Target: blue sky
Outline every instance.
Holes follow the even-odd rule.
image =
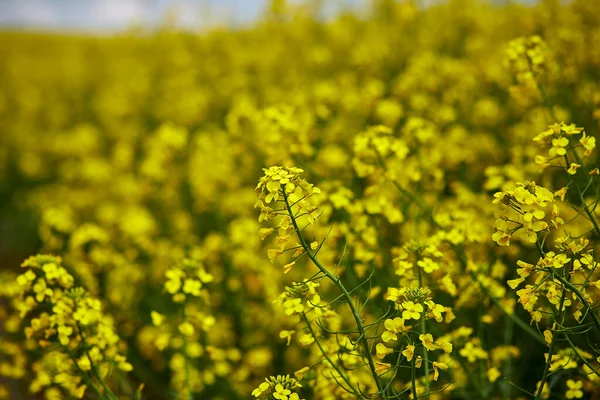
[[[250,22],[258,16],[267,4],[268,0],[0,0],[0,27],[11,27],[33,29],[48,29],[89,31],[93,32],[122,30],[134,24],[154,26],[163,20],[165,13],[176,15],[178,24],[191,29],[209,24],[236,24]]]
[[[176,17],[177,24],[185,28],[196,29],[216,25],[237,25],[251,22],[257,18],[268,4],[270,0],[0,0],[0,28],[12,28],[42,30],[71,30],[95,33],[122,31],[133,25],[155,26],[164,21],[165,15],[169,14]],[[322,0],[327,7],[326,14],[331,13],[336,9],[356,6],[369,0]],[[424,5],[440,0],[420,0]],[[516,0],[523,3],[533,3],[537,0]],[[490,0],[498,2],[503,2],[511,0]],[[293,2],[299,2],[303,0],[287,0]]]

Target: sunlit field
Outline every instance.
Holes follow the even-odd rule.
[[[0,31],[0,399],[334,400],[339,399],[600,399],[600,173],[595,139],[600,127],[600,1],[544,1],[531,5],[473,0],[450,0],[424,6],[417,1],[372,0],[364,7],[324,16],[315,3],[273,1],[262,17],[253,23],[192,33],[167,25],[156,30],[132,29],[114,36]]]

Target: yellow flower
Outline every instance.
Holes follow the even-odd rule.
[[[293,330],[281,330],[279,336],[282,339],[287,339],[287,345],[289,345],[293,336],[293,334],[296,332]]]
[[[560,198],[561,201],[564,201],[564,199],[567,193],[568,189],[569,188],[565,186],[554,193],[554,196]]]
[[[415,347],[414,345],[409,345],[411,344],[407,345],[405,350],[402,351],[402,354],[406,357],[407,361],[411,361],[414,355]]]
[[[275,258],[284,253],[283,252],[283,251],[279,249],[268,249],[267,251],[268,257],[271,262],[273,262]]]
[[[508,232],[499,230],[492,235],[492,238],[498,245],[503,246],[509,246],[510,244],[510,240],[511,236]]]
[[[308,333],[303,335],[302,335],[299,340],[299,341],[302,345],[307,346],[313,343],[315,340],[312,334]]]
[[[70,338],[69,338],[73,333],[73,328],[70,326],[60,325],[57,330],[59,340],[61,344],[65,346],[69,344]]]
[[[581,167],[581,165],[576,163],[571,163],[567,171],[570,175],[575,175],[577,171],[577,169]]]
[[[568,380],[567,381],[567,385],[568,389],[566,393],[566,398],[569,399],[573,399],[582,398],[583,396],[583,391],[581,390],[583,386],[583,384],[580,380],[576,381],[570,379]]]
[[[556,269],[561,268],[572,260],[565,253],[555,254],[553,251],[546,253],[544,258],[540,261],[543,266],[549,266]]]
[[[180,288],[182,284],[181,278],[177,277],[173,277],[166,281],[164,287],[165,285],[165,288],[168,293],[173,294],[177,293]]]
[[[152,321],[153,325],[158,326],[160,326],[163,322],[165,318],[164,315],[161,314],[155,311],[152,311],[151,314]]]
[[[422,268],[427,273],[431,273],[439,269],[440,268],[439,264],[432,260],[431,258],[426,257],[422,260],[419,260],[417,263],[418,266]]]
[[[195,279],[186,279],[184,282],[182,290],[185,293],[190,294],[197,297],[201,294],[201,290],[202,285],[200,281]]]
[[[453,344],[447,341],[439,340],[441,341],[437,341],[434,343],[437,348],[441,349],[446,353],[451,353],[453,350]]]
[[[385,358],[386,355],[393,353],[393,349],[387,347],[383,344],[382,343],[378,343],[376,346],[376,352],[377,358],[381,359]]]
[[[566,148],[569,144],[569,139],[563,136],[564,137],[560,137],[552,139],[552,146],[549,152],[549,153],[551,157],[558,156],[564,156],[566,153]]]
[[[502,375],[496,367],[491,367],[493,368],[488,369],[487,374],[486,372],[489,381],[493,383],[494,382]]]
[[[442,313],[445,312],[445,307],[439,304],[435,304],[432,300],[427,302],[427,307],[428,307],[431,314],[437,322],[442,322],[443,318]]]
[[[304,367],[294,372],[294,377],[295,375],[296,379],[301,380],[306,372],[307,372],[311,369],[307,366]]]
[[[192,324],[188,322],[184,322],[180,324],[178,328],[181,334],[185,336],[192,336],[195,332],[195,330]]]
[[[289,299],[284,302],[283,305],[284,306],[286,315],[291,315],[295,313],[301,313],[304,311],[304,307],[302,304],[302,299],[298,298],[295,299]]]
[[[468,361],[472,363],[479,359],[487,359],[488,356],[486,351],[485,351],[478,346],[473,343],[472,341],[466,343],[464,347],[458,352],[462,357],[467,358]]]
[[[122,355],[115,355],[114,360],[117,364],[117,366],[121,371],[128,372],[133,370],[133,366],[128,362],[127,362],[125,357]]]
[[[389,301],[396,302],[399,298],[401,295],[401,294],[400,290],[395,288],[389,287],[386,294],[385,298]]]
[[[253,390],[251,394],[257,398],[261,396],[262,393],[269,389],[270,385],[266,382],[262,382],[259,386],[259,387]]]
[[[275,399],[282,400],[288,400],[288,399],[292,392],[288,389],[285,389],[282,384],[277,384],[275,387],[275,392],[271,394]]]
[[[553,335],[551,331],[549,330],[545,330],[543,333],[544,338],[547,344],[550,345],[552,341]]]
[[[295,264],[295,261],[292,262],[287,264],[282,267],[283,273],[286,274],[290,271]]]
[[[377,374],[381,374],[391,369],[392,367],[393,366],[389,363],[385,363],[378,361],[376,361],[375,364],[375,370]]]
[[[258,233],[261,240],[262,241],[269,235],[274,232],[275,229],[271,227],[269,228],[261,228]]]
[[[565,134],[569,135],[573,135],[581,133],[584,129],[580,127],[578,127],[573,123],[572,123],[568,125],[564,123],[561,123],[561,129]]]
[[[521,283],[525,281],[525,278],[515,278],[517,279],[508,280],[507,283],[511,289],[516,289]]]
[[[35,293],[36,293],[35,299],[39,302],[43,302],[45,297],[47,296],[51,296],[53,292],[52,291],[52,290],[47,287],[46,282],[44,279],[38,279],[32,288],[34,292]]]
[[[428,351],[432,351],[436,349],[436,346],[434,345],[433,338],[431,334],[421,334],[420,333],[419,338],[424,346]]]
[[[446,370],[448,369],[448,365],[444,363],[434,361],[432,365],[433,365],[434,373],[434,381],[436,381],[438,380],[439,374],[438,368],[442,370]]]
[[[412,301],[407,301],[402,303],[403,312],[401,317],[405,320],[413,319],[418,320],[421,318],[421,314],[424,310],[423,306],[419,303],[416,304]]]
[[[583,154],[587,157],[591,154],[593,150],[596,146],[596,141],[595,137],[591,136],[587,136],[585,132],[583,132],[583,134],[580,140],[580,142],[584,148],[586,152]]]
[[[402,332],[406,330],[404,323],[404,319],[397,317],[393,319],[386,319],[384,322],[384,326],[386,330],[381,337],[383,341],[387,343],[392,340],[397,340],[397,335],[395,334]]]
[[[17,283],[21,286],[25,286],[29,283],[34,281],[36,278],[36,274],[31,270],[27,270],[24,274],[20,274],[17,278]]]

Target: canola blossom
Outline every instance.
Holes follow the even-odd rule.
[[[600,166],[595,144],[600,128],[600,2],[544,0],[532,5],[466,0],[440,1],[424,6],[418,1],[371,0],[362,7],[328,14],[320,2],[272,0],[261,19],[246,26],[214,28],[194,33],[166,25],[154,31],[139,29],[103,37],[53,33],[0,32],[0,399],[258,399],[262,400],[439,399],[596,399],[600,394]]]

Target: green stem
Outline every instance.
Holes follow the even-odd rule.
[[[416,385],[416,368],[415,364],[416,360],[414,355],[413,354],[413,358],[411,361],[411,385],[413,397],[413,399],[417,399],[418,398],[417,394]]]
[[[85,338],[83,332],[79,323],[77,323],[78,333],[81,338],[81,342],[83,347],[83,351],[90,363],[91,369],[99,383],[100,383],[104,391],[104,393],[109,399],[114,400],[118,400],[116,396],[112,392],[100,375],[99,371],[93,361],[88,351],[86,344]]]
[[[330,358],[323,348],[317,336],[312,327],[312,326],[305,313],[302,313],[302,316],[309,330],[321,352],[325,358],[331,366],[340,376],[348,386],[349,386],[350,390],[345,390],[358,397],[362,397],[358,393],[354,388],[348,379],[337,367]]]
[[[283,191],[284,201],[297,236],[303,248],[307,255],[316,267],[330,280],[331,280],[342,293],[351,311],[356,323],[359,335],[359,340],[363,347],[371,373],[376,384],[379,394],[383,396],[383,385],[376,371],[375,366],[368,342],[365,330],[360,316],[349,293],[341,281],[325,268],[322,265],[317,259],[306,242],[297,223],[287,197],[284,186]]]
[[[543,87],[540,82],[536,79],[536,85],[544,103],[544,104],[548,109],[550,113],[552,119],[556,122],[558,121],[556,114],[555,114],[553,106]]]
[[[513,330],[513,320],[509,318],[505,321],[504,338],[504,345],[508,348],[512,344]],[[507,380],[511,377],[512,373],[512,357],[508,357],[504,364],[504,376]],[[502,385],[501,388],[504,398],[510,398],[511,392],[510,385]]]
[[[429,398],[430,385],[429,378],[429,363],[428,352],[427,348],[423,345],[423,354],[425,374],[425,397]],[[423,335],[427,334],[426,325],[426,313],[424,312],[421,319],[421,330]],[[421,269],[416,262],[416,266],[418,274],[419,287],[423,288],[422,279],[422,274]]]
[[[102,400],[107,399],[96,386],[83,369],[79,366],[76,358],[67,346],[63,346],[66,352],[69,356],[73,362],[80,375],[85,381],[87,386],[92,388],[92,389],[96,394],[98,398]]]
[[[576,189],[582,206],[584,211],[590,220],[592,224],[597,235],[600,237],[600,227],[597,222],[595,217],[592,213],[587,204],[584,198],[583,194],[574,178],[572,181]],[[564,158],[566,163],[566,169],[568,170],[570,166],[570,162],[568,156],[565,154]],[[573,152],[578,163],[583,164],[577,155],[574,149]],[[588,177],[589,180],[589,174]]]
[[[89,354],[89,353],[86,348],[84,351],[86,355],[90,362],[92,370],[97,379],[100,383],[105,393],[109,399],[114,400],[118,400],[117,398],[112,392],[100,375],[100,374],[97,368],[93,362],[90,355]]]
[[[562,283],[565,287],[569,288],[572,292],[576,294],[576,295],[587,309],[588,312],[591,316],[597,329],[600,330],[600,321],[596,315],[593,308],[587,301],[581,292],[572,284],[567,280],[551,271],[550,271],[556,279]]]
[[[488,397],[486,395],[483,391],[474,377],[475,373],[471,373],[470,369],[465,361],[462,357],[456,357],[456,359],[459,363],[462,368],[465,372],[467,379],[475,389],[476,390],[478,394],[480,399],[483,399]],[[466,395],[466,397],[471,397],[467,395]]]
[[[600,373],[598,372],[600,368],[594,368],[588,361],[578,350],[574,344],[567,333],[565,333],[565,337],[571,347],[580,360],[589,368],[590,368],[590,374],[592,373],[599,377],[600,377]]]
[[[493,296],[489,290],[485,287],[474,272],[470,272],[472,279],[476,281],[480,286],[482,290],[487,296],[503,313],[532,337],[542,344],[546,345],[546,343],[542,337],[528,324],[518,317],[515,313],[511,313],[507,310],[504,307],[497,298]]]
[[[536,393],[535,400],[540,400],[542,395],[544,385],[547,379],[550,366],[555,345],[556,341],[556,334],[554,334],[551,342],[549,348],[548,354],[543,373],[541,381],[538,389]],[[566,289],[564,286],[563,288],[559,305],[559,314],[558,319],[560,319],[563,314],[563,306],[565,298],[566,293]]]
[[[182,335],[183,339],[184,373],[187,396],[188,400],[192,400],[193,398],[191,387],[190,375],[189,370],[189,363],[187,349],[188,343],[186,335]],[[182,317],[182,321],[186,323],[185,302],[182,306],[182,312],[181,310]]]
[[[430,385],[429,376],[429,363],[428,352],[427,348],[423,345],[423,354],[425,374],[425,398],[429,398]],[[424,314],[423,312],[422,321],[422,334],[424,335],[427,333],[426,328],[425,312]]]
[[[433,210],[426,205],[417,198],[408,190],[401,186],[395,179],[391,179],[391,182],[394,186],[403,196],[422,210],[427,218],[432,224],[438,228],[442,228],[440,224],[433,218]],[[388,171],[387,165],[376,149],[374,149],[377,156],[378,161],[383,170],[387,173]]]

